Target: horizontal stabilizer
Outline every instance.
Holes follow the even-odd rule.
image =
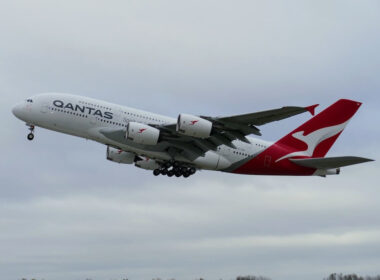
[[[343,156],[345,157],[336,157],[318,158],[296,159],[291,159],[289,160],[298,165],[311,168],[322,169],[332,169],[357,164],[366,162],[373,161],[372,159],[363,158],[359,157],[347,156]]]

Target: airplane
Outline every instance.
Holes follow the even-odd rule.
[[[111,161],[126,164],[133,164],[137,167],[152,171],[155,176],[162,175],[188,178],[199,170],[211,170],[238,174],[303,176],[314,175],[325,177],[328,175],[339,174],[341,167],[372,161],[366,158],[349,156],[337,157],[324,157],[327,153],[362,103],[342,98],[315,116],[314,112],[318,104],[306,107],[289,106],[275,109],[240,115],[222,117],[198,116],[182,113],[177,118],[173,118],[81,96],[59,93],[46,93],[33,96],[11,109],[17,118],[25,122],[29,129],[28,140],[33,140],[35,127],[39,127],[92,140],[106,145],[106,158]],[[261,136],[258,126],[288,118],[309,111],[313,116],[312,118],[276,142],[270,142],[248,136],[252,135]]]

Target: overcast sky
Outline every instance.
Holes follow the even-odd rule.
[[[207,279],[231,279],[237,275],[258,274],[281,280],[321,279],[331,272],[380,274],[380,190],[378,161],[342,169],[342,175],[325,178],[303,177],[241,176],[216,172],[200,172],[188,179],[153,177],[151,172],[110,162],[105,159],[105,146],[82,139],[36,128],[35,142],[26,141],[27,127],[10,113],[12,106],[29,96],[42,92],[65,92],[84,95],[176,117],[178,113],[225,115],[253,112],[288,105],[303,106],[320,103],[319,111],[340,98],[350,98],[364,103],[328,155],[352,155],[379,159],[380,51],[380,5],[377,1],[48,1],[0,1],[0,153],[0,279],[43,278],[47,280],[118,279],[127,276],[131,279],[144,280],[155,277],[191,280],[201,276]],[[261,127],[264,140],[276,140],[311,117],[306,114]]]

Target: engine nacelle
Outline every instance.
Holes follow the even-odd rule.
[[[152,159],[147,158],[142,160],[136,161],[135,166],[140,168],[148,170],[152,170],[160,168],[160,166],[156,161]]]
[[[116,149],[112,147],[107,146],[107,159],[111,161],[119,163],[130,164],[134,163],[135,158],[135,154]]]
[[[316,172],[312,175],[315,175],[325,177],[327,175],[339,175],[340,173],[340,168],[336,168],[334,169],[330,169],[324,170],[326,169],[320,169],[316,170]]]
[[[192,115],[184,114],[179,114],[177,122],[176,131],[181,134],[198,138],[202,138],[202,139],[210,137],[212,128],[212,122],[209,121]]]
[[[148,125],[143,124],[141,123],[133,122],[129,122],[127,126],[126,133],[126,138],[138,144],[149,145],[156,145],[158,142],[160,131],[157,129]]]

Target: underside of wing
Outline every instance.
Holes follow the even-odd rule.
[[[215,147],[210,147],[209,145],[207,149],[206,146],[199,143],[202,140],[194,139],[190,137],[183,136],[181,137],[172,133],[170,129],[166,128],[161,131],[159,144],[155,145],[146,145],[129,140],[125,138],[126,131],[122,129],[105,128],[98,131],[104,136],[113,142],[119,143],[121,145],[115,145],[115,147],[121,147],[119,146],[127,145],[137,149],[146,150],[154,152],[164,152],[168,154],[173,158],[179,155],[191,161],[199,157],[204,155],[207,151]]]

